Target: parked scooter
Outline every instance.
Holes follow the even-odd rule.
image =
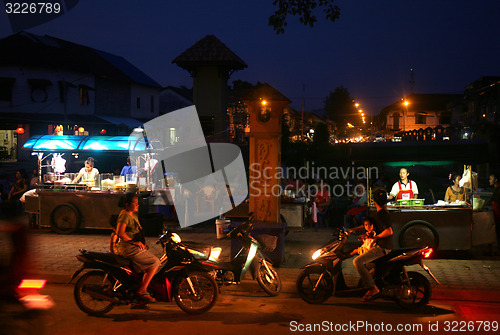
[[[276,296],[280,293],[282,285],[281,280],[271,261],[264,256],[262,252],[262,244],[255,238],[250,235],[253,228],[253,213],[251,213],[247,221],[228,232],[224,238],[237,239],[241,242],[242,247],[233,259],[229,262],[219,262],[215,257],[211,257],[203,263],[215,273],[215,278],[219,286],[226,286],[234,284],[239,284],[244,278],[249,269],[253,279],[256,279],[259,284],[265,292],[271,296]],[[275,242],[274,246],[268,249],[275,249]]]
[[[424,306],[429,302],[431,295],[431,285],[425,276],[417,272],[405,270],[407,265],[419,264],[431,277],[435,282],[440,284],[428,267],[422,261],[431,255],[433,249],[426,247],[408,248],[393,250],[386,255],[374,260],[371,264],[375,267],[370,271],[374,277],[375,283],[380,290],[379,294],[375,295],[373,299],[381,298],[392,300],[405,309],[416,309]],[[296,282],[300,297],[307,302],[313,304],[319,304],[341,291],[349,290],[345,282],[342,269],[342,264],[344,260],[350,257],[343,249],[351,233],[341,228],[338,239],[333,239],[326,245],[315,252],[312,257],[314,261],[304,266]]]
[[[158,302],[169,302],[174,299],[179,307],[185,312],[191,314],[199,314],[210,310],[215,304],[218,294],[217,285],[213,278],[200,263],[209,257],[205,253],[189,248],[182,243],[179,235],[168,230],[156,243],[162,244],[164,253],[160,259],[161,265],[148,287],[149,292]],[[142,279],[142,274],[134,273],[130,261],[116,254],[92,252],[80,249],[81,254],[76,258],[84,264],[73,275],[70,282],[74,280],[83,270],[92,269],[80,277],[76,283],[74,290],[74,296],[77,306],[85,313],[95,316],[101,316],[109,312],[117,305],[130,304],[134,307],[144,306],[144,302],[138,299],[135,294]]]

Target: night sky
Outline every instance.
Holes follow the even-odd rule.
[[[41,35],[46,34],[122,56],[164,86],[193,86],[188,72],[171,63],[173,59],[204,36],[214,34],[248,64],[248,68],[234,73],[229,81],[240,79],[252,82],[267,82],[293,101],[292,107],[301,110],[302,88],[305,83],[305,110],[322,108],[325,97],[338,86],[345,86],[366,112],[374,114],[410,92],[410,68],[414,69],[415,93],[463,93],[464,87],[480,77],[500,75],[500,0],[435,0],[407,1],[341,0],[336,3],[341,9],[341,18],[332,24],[321,17],[314,28],[304,27],[293,17],[288,18],[289,23],[284,35],[277,35],[267,23],[273,11],[272,0],[198,0],[166,1],[142,0],[80,0],[76,7],[63,16],[27,31]],[[10,35],[12,31],[3,10],[0,14],[0,38]]]

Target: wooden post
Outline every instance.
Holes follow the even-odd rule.
[[[281,128],[283,109],[290,101],[266,83],[252,91],[244,101],[248,108],[250,116],[249,195],[249,210],[254,213],[255,221],[273,223],[280,222],[281,174]]]

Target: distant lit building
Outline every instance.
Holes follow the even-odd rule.
[[[411,94],[405,98],[386,107],[379,114],[376,121],[379,131],[385,133],[387,137],[391,138],[396,134],[404,140],[429,140],[442,139],[446,134],[450,132],[452,125],[459,124],[464,111],[463,95],[459,94]]]
[[[467,104],[467,110],[465,119],[468,125],[474,125],[480,123],[488,123],[494,125],[500,125],[500,76],[484,76],[473,82],[465,88],[465,100]]]
[[[0,151],[7,147],[9,160],[27,159],[29,154],[19,150],[28,138],[33,135],[57,134],[72,135],[100,135],[129,134],[130,130],[159,115],[159,97],[160,85],[122,57],[53,37],[21,32],[0,40],[0,136]]]

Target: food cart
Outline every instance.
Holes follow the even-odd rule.
[[[492,244],[496,241],[495,224],[493,212],[480,206],[476,207],[472,205],[479,198],[480,194],[469,190],[469,194],[472,200],[468,203],[461,201],[454,203],[449,203],[439,200],[432,204],[424,205],[424,199],[418,199],[400,200],[388,203],[387,208],[389,212],[393,229],[394,247],[399,248],[429,246],[437,250],[469,250],[477,246]],[[472,172],[470,166],[464,166],[464,175]],[[375,208],[371,206],[370,210],[373,214]]]
[[[471,206],[441,206],[425,205],[419,208],[407,208],[399,206],[388,206],[391,221],[393,228],[394,244],[394,248],[405,247],[429,246],[435,249],[444,250],[468,250],[475,246],[490,244],[495,241],[495,226],[492,211],[473,210]]]
[[[389,191],[401,167],[410,168],[410,179],[418,183],[419,197],[425,200],[424,204],[401,206],[388,204],[388,208],[393,226],[394,248],[427,245],[443,250],[468,250],[475,246],[491,244],[496,240],[495,225],[492,211],[478,207],[473,202],[466,205],[446,204],[439,201],[444,198],[445,190],[450,184],[448,176],[452,171],[459,172],[471,169],[471,164],[480,177],[485,179],[488,175],[492,149],[489,143],[478,140],[470,141],[448,141],[431,140],[427,141],[418,141],[352,144],[349,148],[349,159],[358,166],[377,167],[387,179],[387,183],[382,182]],[[484,199],[489,197],[486,191],[481,194],[473,187],[471,198],[475,201],[479,195]],[[371,192],[372,182],[367,181],[368,196]],[[379,177],[378,173],[371,176],[367,171],[366,175],[375,180]],[[369,211],[374,211],[373,206]]]
[[[148,224],[161,225],[161,214],[155,215],[152,204],[150,204],[151,192],[147,187],[146,177],[132,178],[126,179],[121,176],[101,171],[119,171],[125,162],[130,150],[145,150],[145,143],[139,139],[135,141],[127,136],[73,136],[43,135],[31,137],[25,144],[24,148],[32,151],[38,157],[39,181],[35,194],[26,197],[25,206],[26,212],[33,214],[37,217],[38,226],[49,227],[57,233],[70,234],[81,228],[98,228],[110,229],[110,219],[120,211],[118,204],[120,199],[127,191],[138,192],[140,203],[139,215],[145,218],[143,225],[146,230]],[[66,158],[70,166],[74,165],[79,156],[102,157],[100,169],[99,179],[77,184],[72,184],[75,173],[58,173],[48,172],[46,163],[48,158],[56,155],[60,155]]]

